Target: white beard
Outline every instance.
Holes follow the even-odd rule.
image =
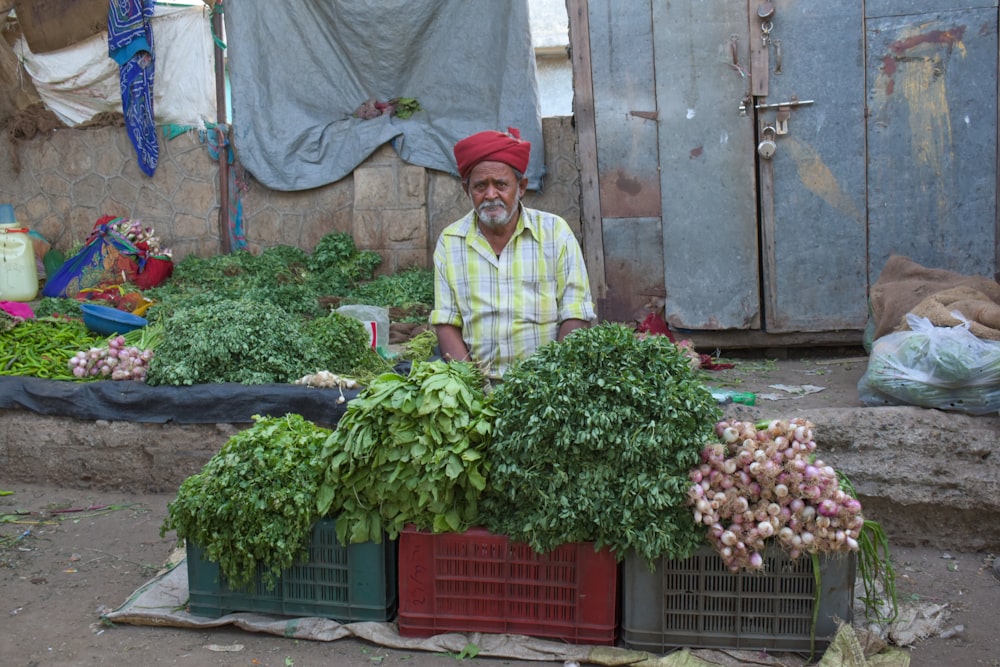
[[[493,201],[483,202],[476,210],[480,222],[488,227],[501,227],[511,220],[512,216],[517,212],[519,205],[519,196],[516,197],[510,210],[507,209],[502,200],[498,199]]]

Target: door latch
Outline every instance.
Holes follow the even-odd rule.
[[[815,100],[799,100],[793,95],[789,101],[769,104],[759,104],[755,105],[755,109],[759,110],[766,109],[777,109],[776,118],[774,128],[776,134],[780,135],[787,134],[788,130],[788,121],[792,107],[813,104]]]

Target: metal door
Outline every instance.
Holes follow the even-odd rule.
[[[904,254],[927,266],[989,276],[997,270],[997,0],[980,0],[975,8],[963,0],[713,0],[568,0],[574,67],[575,113],[580,142],[586,253],[597,283],[601,317],[628,320],[651,297],[661,297],[670,325],[681,330],[745,333],[856,332],[859,339],[867,321],[867,291],[891,253]]]
[[[992,276],[997,269],[997,2],[968,3],[955,0],[868,0],[866,21],[868,82],[867,97],[869,273],[874,283],[890,254],[904,255],[923,265],[966,274]]]
[[[774,141],[771,159],[758,155],[760,182],[760,210],[764,328],[768,333],[863,329],[866,321],[865,143],[863,41],[861,5],[857,0],[750,2],[748,6],[755,48],[764,50],[754,61],[755,97],[759,142]]]
[[[759,252],[753,113],[745,107],[751,82],[749,55],[749,27],[745,2],[715,2],[709,7],[703,2],[651,2],[656,76],[655,87],[659,122],[662,234],[667,319],[674,328],[704,330],[751,329],[760,327]]]

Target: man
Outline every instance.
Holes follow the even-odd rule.
[[[525,175],[530,157],[530,143],[521,139],[517,129],[508,127],[508,133],[482,131],[458,142],[453,149],[464,190],[474,206],[469,213],[443,230],[434,252],[435,306],[428,320],[435,328],[443,358],[453,360],[470,360],[483,365],[490,378],[499,379],[510,365],[531,355],[541,344],[562,339],[575,329],[588,326],[595,317],[588,276],[579,244],[566,221],[556,215],[524,207],[520,202],[528,184]]]

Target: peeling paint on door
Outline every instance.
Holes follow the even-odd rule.
[[[962,38],[966,26],[956,26],[948,30],[930,29],[924,24],[904,30],[901,37],[889,45],[890,52],[882,57],[883,66],[875,89],[884,93],[875,95],[879,116],[883,117],[888,95],[903,94],[909,113],[910,134],[913,138],[911,154],[915,164],[928,165],[940,174],[942,161],[954,159],[946,72],[953,53],[964,58],[966,51]],[[946,205],[946,198],[939,201],[942,205]]]
[[[969,274],[993,273],[996,257],[997,59],[996,6],[987,8],[882,17],[868,20],[870,76],[868,138],[868,182],[869,278],[874,282],[890,254],[904,255],[921,264]]]
[[[816,195],[833,208],[850,217],[860,225],[864,224],[863,213],[848,194],[842,188],[831,170],[824,162],[818,151],[812,146],[792,136],[782,138],[782,149],[787,150],[796,168],[799,180],[806,189]]]

